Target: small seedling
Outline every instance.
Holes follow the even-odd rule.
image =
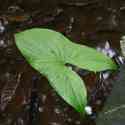
[[[65,64],[71,64],[83,69],[96,72],[101,71],[113,69],[113,70],[117,68],[116,64],[108,57],[92,48],[82,45],[77,44],[70,41],[70,40],[60,33],[52,30],[40,28],[34,28],[29,30],[28,30],[15,34],[15,36],[16,44],[19,49],[28,62],[30,63],[32,67],[48,78],[50,84],[62,98],[79,112],[83,114],[85,113],[85,107],[87,104],[87,95],[86,88],[83,81],[78,75],[77,73],[72,70],[72,68],[70,68]]]

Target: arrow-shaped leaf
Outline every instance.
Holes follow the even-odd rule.
[[[47,29],[34,28],[34,29],[27,30],[23,32],[15,34],[16,44],[17,46],[27,60],[34,68],[47,77],[51,85],[58,93],[62,98],[79,112],[84,112],[84,108],[87,102],[87,98],[86,89],[83,83],[83,82],[77,74],[70,68],[65,66],[67,63],[75,65],[81,68],[82,68],[93,71],[99,71],[109,69],[116,69],[116,66],[114,62],[109,58],[103,54],[98,52],[94,49],[90,48],[86,46],[76,44],[72,42],[60,33]]]

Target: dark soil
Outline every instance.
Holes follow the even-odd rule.
[[[15,32],[19,32],[25,29],[36,27],[45,27],[53,29],[63,33],[72,40],[78,42],[76,43],[85,44],[93,47],[104,44],[107,40],[111,45],[111,47],[117,51],[120,51],[120,46],[119,44],[120,38],[125,32],[125,2],[122,0],[116,1],[118,0],[59,0],[61,1],[53,0],[48,0],[44,1],[40,0],[5,0],[0,2],[0,91],[1,97],[0,110],[0,125],[84,125],[95,125],[94,120],[97,112],[101,109],[104,104],[105,99],[111,90],[112,86],[109,81],[115,78],[111,76],[106,82],[108,85],[106,90],[102,91],[104,88],[97,92],[93,98],[94,93],[97,88],[97,84],[99,83],[99,79],[98,75],[91,73],[85,76],[81,75],[81,77],[85,79],[88,92],[90,97],[88,97],[89,103],[93,108],[94,112],[93,116],[86,116],[85,118],[81,118],[79,114],[62,100],[56,93],[49,85],[47,79],[34,70],[25,60],[21,55],[18,49],[16,48],[15,43],[13,36]]]

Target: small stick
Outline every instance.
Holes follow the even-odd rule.
[[[79,7],[83,7],[95,4],[99,2],[98,0],[94,1],[86,2],[66,2],[68,3],[64,2],[66,3],[61,3],[62,5],[71,6]]]
[[[117,107],[109,110],[104,113],[105,114],[113,113],[121,109],[125,109],[125,105],[121,105]]]

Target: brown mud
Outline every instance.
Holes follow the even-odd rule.
[[[76,41],[81,44],[85,44],[90,46],[95,47],[104,43],[108,41],[113,49],[120,51],[119,41],[121,37],[125,32],[125,2],[122,0],[117,1],[117,0],[64,0],[56,1],[58,0],[48,0],[44,1],[40,0],[5,0],[0,2],[0,67],[0,85],[1,103],[0,107],[1,111],[0,116],[0,125],[95,125],[94,120],[96,116],[94,113],[92,117],[86,116],[85,118],[81,118],[79,114],[62,100],[56,93],[49,85],[47,79],[34,70],[25,60],[21,55],[15,45],[13,36],[15,32],[19,32],[25,29],[36,27],[45,27],[57,30],[57,31],[61,32],[71,39],[71,40]],[[92,101],[90,98],[90,103],[92,106],[95,113],[99,111],[102,107],[107,96],[107,89],[104,92],[100,91]],[[98,75],[91,73],[88,75],[83,77],[85,80],[89,95],[95,94],[91,93],[95,88],[95,87],[98,82]],[[109,92],[112,87],[110,84],[110,80],[114,80],[113,76],[105,82],[109,84],[107,87]],[[1,28],[3,25],[4,29]]]

